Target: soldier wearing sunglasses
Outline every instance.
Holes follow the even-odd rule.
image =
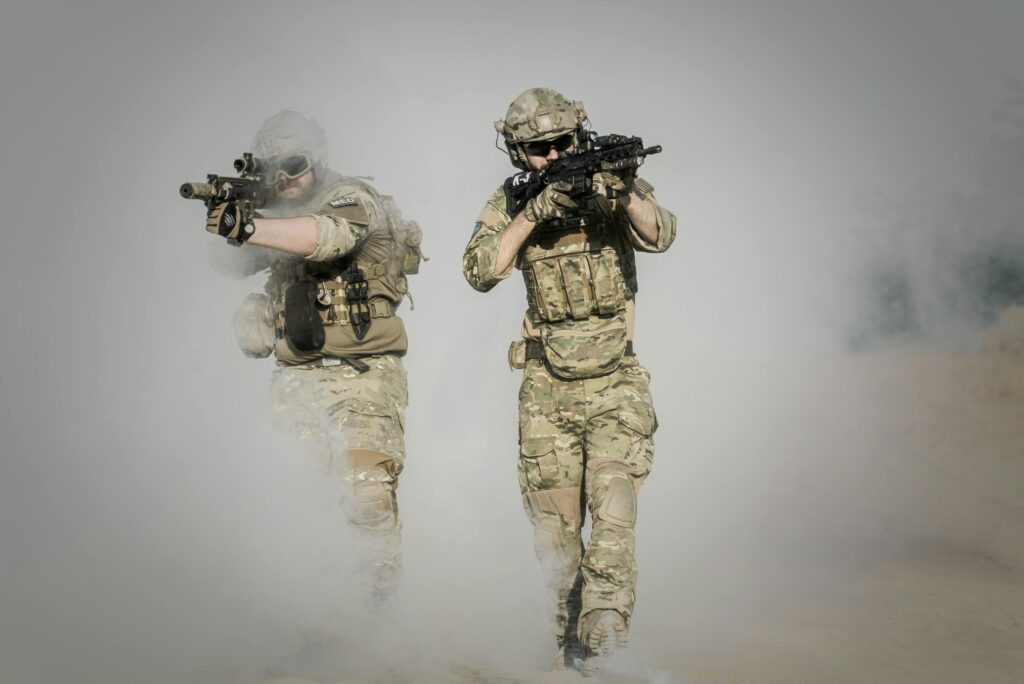
[[[650,373],[637,361],[633,341],[634,302],[637,289],[634,251],[663,252],[675,240],[676,218],[655,202],[650,185],[629,171],[594,175],[594,193],[581,196],[558,183],[549,184],[517,213],[511,212],[504,185],[491,196],[480,215],[464,255],[463,273],[473,288],[485,293],[511,274],[513,265],[524,273],[528,305],[521,336],[509,349],[510,366],[525,370],[520,393],[518,474],[525,509],[535,531],[535,544],[553,600],[559,666],[580,667],[586,675],[600,670],[611,654],[625,646],[635,595],[636,570],[634,540],[638,490],[651,469],[656,418],[649,390]],[[550,89],[534,87],[518,96],[495,126],[504,139],[512,164],[522,171],[540,171],[562,155],[571,154],[586,133],[587,117],[583,106]],[[587,510],[593,519],[590,539],[585,543],[581,532]]]
[[[421,234],[415,223],[403,220],[394,202],[362,179],[340,175],[327,167],[327,138],[318,124],[305,114],[285,110],[267,120],[256,134],[251,152],[263,162],[269,200],[258,216],[243,216],[234,201],[216,205],[208,216],[207,229],[242,246],[219,244],[211,256],[222,270],[241,277],[265,270],[269,276],[263,293],[248,296],[236,316],[235,327],[241,351],[252,357],[276,356],[277,365],[272,386],[274,408],[337,483],[345,512],[359,542],[362,574],[369,603],[376,606],[395,589],[400,567],[400,528],[395,488],[405,460],[404,413],[407,402],[406,374],[402,361],[408,345],[404,325],[397,312],[408,290],[407,276],[419,271]]]

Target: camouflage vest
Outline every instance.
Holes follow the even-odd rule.
[[[568,378],[592,377],[616,369],[625,351],[627,338],[626,309],[637,290],[634,250],[627,242],[620,224],[623,219],[614,213],[611,203],[603,196],[597,196],[588,203],[589,217],[585,225],[576,228],[552,229],[541,223],[519,253],[517,264],[525,278],[529,321],[539,328],[546,360],[557,375]]]
[[[304,363],[322,356],[353,357],[384,353],[404,354],[408,346],[404,325],[395,312],[409,290],[407,275],[417,273],[423,256],[420,250],[422,234],[416,222],[402,220],[393,200],[358,178],[332,176],[325,183],[326,189],[311,201],[315,213],[327,207],[329,202],[340,199],[356,200],[350,205],[330,211],[336,215],[355,222],[375,226],[356,250],[335,261],[315,262],[300,258],[280,259],[272,265],[266,290],[274,305],[276,338],[275,353],[279,361],[286,364]],[[298,349],[290,341],[286,311],[287,295],[290,286],[298,283],[315,284],[315,306],[324,330],[324,342],[319,350]]]
[[[607,200],[601,196],[591,202],[592,220],[579,228],[551,229],[541,224],[519,252],[517,264],[526,282],[526,299],[532,324],[557,323],[567,319],[583,320],[592,316],[610,315],[625,310],[626,304],[637,293],[636,261],[633,249],[626,241]]]

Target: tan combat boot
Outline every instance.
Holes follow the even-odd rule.
[[[583,627],[581,631],[586,651],[587,658],[584,662],[582,672],[584,676],[592,676],[600,672],[607,664],[608,658],[625,648],[628,640],[628,629],[625,620],[621,614],[614,610],[596,610],[587,614],[583,619]]]

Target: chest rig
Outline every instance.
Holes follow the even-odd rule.
[[[275,328],[278,339],[287,339],[292,347],[301,352],[318,351],[324,344],[324,328],[335,325],[350,326],[356,340],[364,340],[370,331],[373,319],[393,316],[399,299],[393,300],[383,295],[396,289],[380,282],[390,274],[386,264],[368,264],[357,258],[344,258],[332,262],[312,263],[296,261],[279,262],[272,267],[267,290],[275,304]]]
[[[591,199],[584,213],[567,226],[540,224],[519,254],[518,265],[525,278],[528,304],[528,316],[539,331],[541,356],[552,374],[567,380],[582,379],[604,375],[617,369],[628,348],[627,302],[633,299],[637,289],[634,251],[626,241],[621,223],[609,201],[602,194]]]
[[[335,261],[314,262],[296,258],[283,260],[272,265],[267,290],[275,304],[275,327],[278,339],[284,339],[293,350],[304,353],[319,351],[324,345],[328,332],[336,325],[338,335],[355,338],[351,342],[372,345],[374,320],[392,317],[408,290],[407,274],[417,272],[422,255],[419,249],[422,234],[414,222],[402,220],[390,197],[382,195],[370,186],[356,179],[346,179],[345,185],[362,200],[369,196],[374,204],[367,220],[374,226],[382,224],[384,229],[371,230],[356,250]]]
[[[534,323],[556,323],[568,320],[584,320],[594,316],[611,316],[625,310],[627,301],[633,298],[637,291],[635,255],[622,234],[608,200],[597,196],[591,201],[592,209],[578,225],[564,228],[550,228],[540,224],[520,253],[517,263],[525,278],[529,314]]]

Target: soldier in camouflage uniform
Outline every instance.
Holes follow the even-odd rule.
[[[656,418],[649,391],[649,374],[634,355],[632,337],[636,280],[634,251],[663,252],[675,240],[676,218],[655,203],[650,184],[630,173],[596,175],[594,196],[584,200],[572,199],[559,184],[549,185],[512,216],[502,187],[486,203],[464,255],[463,274],[474,288],[485,293],[511,274],[513,265],[522,271],[526,282],[528,306],[520,339],[509,348],[510,365],[525,370],[520,393],[518,474],[525,510],[535,529],[535,546],[555,601],[556,635],[562,666],[578,664],[574,657],[582,647],[585,673],[598,670],[604,657],[625,645],[634,599],[636,573],[634,538],[637,492],[651,469]],[[517,96],[496,128],[504,137],[512,163],[520,169],[539,171],[563,152],[571,152],[584,134],[586,116],[583,106],[548,88],[533,88]],[[549,222],[583,212],[592,217],[584,226],[557,229]],[[581,535],[586,509],[592,517],[592,534],[586,546]]]
[[[216,267],[239,276],[270,270],[264,293],[248,296],[235,318],[236,335],[244,354],[254,357],[276,356],[277,364],[272,390],[275,411],[297,432],[302,442],[315,454],[323,469],[340,483],[342,506],[361,546],[366,595],[374,605],[394,590],[400,570],[400,528],[395,490],[405,459],[403,423],[407,399],[406,373],[401,360],[408,348],[404,326],[396,311],[408,290],[406,275],[419,271],[421,233],[415,223],[402,219],[393,201],[360,178],[342,176],[328,169],[326,139],[323,130],[307,115],[286,110],[268,119],[254,137],[253,155],[266,161],[271,200],[258,217],[245,217],[233,202],[218,205],[208,214],[208,231],[236,240],[247,223],[252,231],[241,248],[221,242],[211,254]]]

